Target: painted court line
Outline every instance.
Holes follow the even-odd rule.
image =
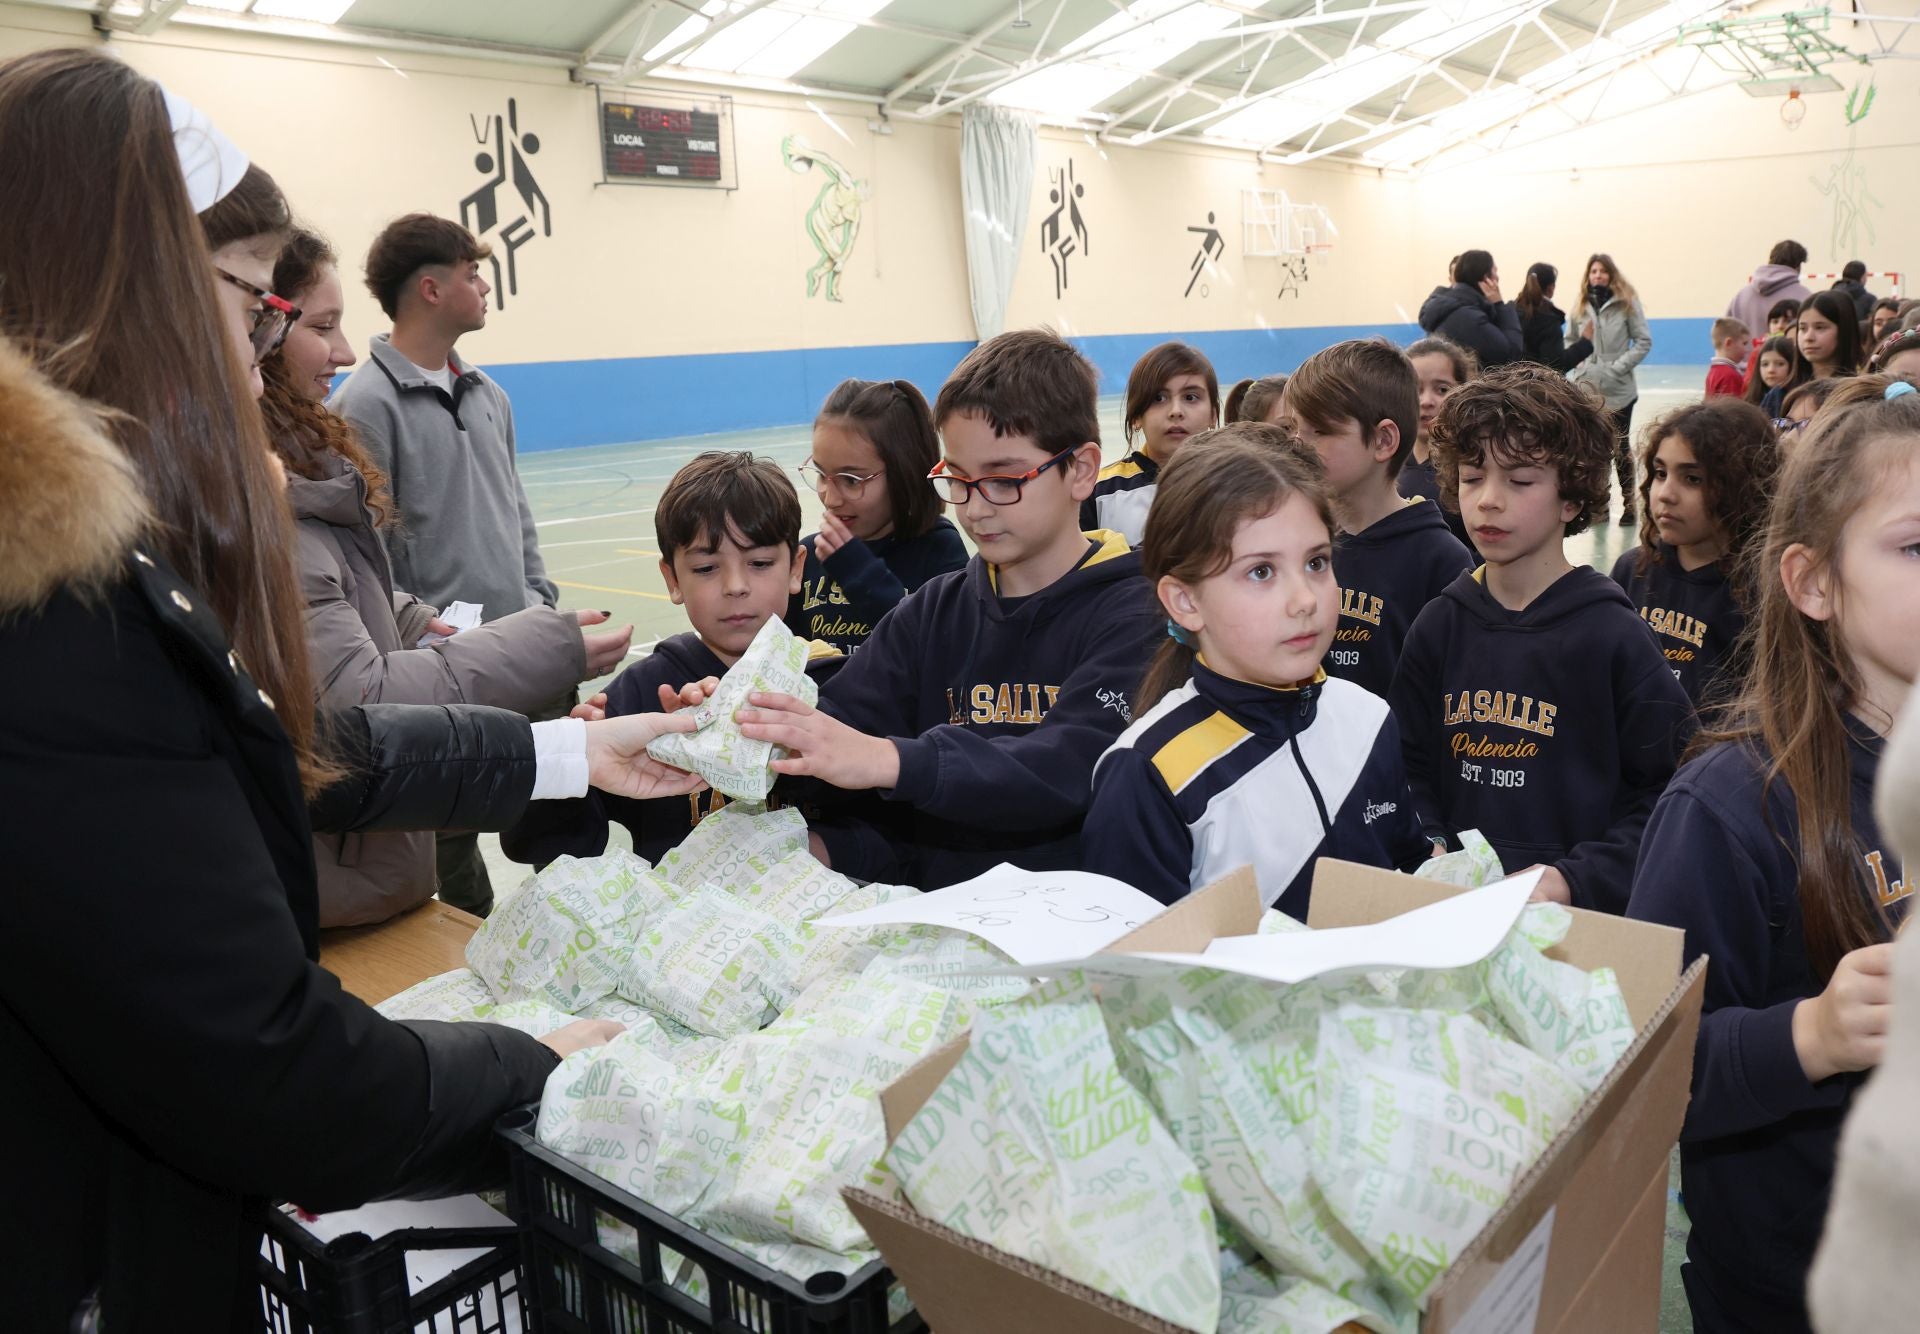
[[[554,519],[536,522],[536,528],[544,528],[590,522],[619,517],[626,517],[650,514],[654,512],[654,507],[647,507],[638,509],[619,511],[604,514],[588,515]]]
[[[673,600],[665,594],[585,583],[555,579],[551,581],[558,587],[577,590],[610,593],[640,597],[669,603]]]

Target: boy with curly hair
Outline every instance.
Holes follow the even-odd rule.
[[[1467,828],[1482,831],[1509,872],[1544,866],[1538,897],[1619,914],[1626,904],[1642,830],[1692,730],[1692,709],[1647,625],[1618,586],[1599,571],[1568,561],[1563,540],[1585,530],[1606,507],[1613,434],[1604,407],[1584,390],[1545,368],[1516,363],[1463,386],[1448,398],[1431,432],[1443,504],[1459,511],[1484,565],[1461,576],[1421,611],[1409,632],[1388,698],[1399,723],[1412,796],[1429,838],[1452,841]]]

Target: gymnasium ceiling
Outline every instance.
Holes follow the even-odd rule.
[[[1323,157],[1393,170],[1415,169],[1464,144],[1483,148],[1539,107],[1582,105],[1565,119],[1591,118],[1623,70],[1643,79],[1655,59],[1665,62],[1659,86],[1678,96],[1709,53],[1673,45],[1681,25],[1745,11],[1748,5],[1710,0],[980,0],[197,0],[38,0],[61,8],[94,8],[105,26],[149,33],[169,24],[251,29],[375,48],[490,55],[569,67],[577,80],[612,84],[660,79],[851,98],[875,103],[877,120],[936,120],[979,100],[1035,111],[1045,123],[1078,127],[1099,141],[1133,146],[1175,137],[1255,150],[1271,161],[1297,163]]]

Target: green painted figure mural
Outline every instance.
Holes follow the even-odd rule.
[[[806,274],[807,296],[823,295],[828,301],[841,302],[841,278],[850,259],[859,228],[863,203],[872,195],[870,183],[855,178],[850,171],[830,156],[814,148],[802,134],[789,134],[782,141],[783,158],[790,169],[802,175],[817,166],[826,179],[805,218],[805,228],[820,257]]]

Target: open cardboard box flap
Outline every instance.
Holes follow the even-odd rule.
[[[1563,1333],[1657,1329],[1659,1236],[1665,1211],[1645,1204],[1651,1193],[1663,1202],[1667,1163],[1684,1118],[1704,986],[1704,958],[1682,974],[1682,932],[1576,909],[1571,931],[1549,955],[1584,969],[1613,967],[1639,1035],[1605,1081],[1516,1185],[1507,1203],[1456,1259],[1431,1293],[1422,1328],[1429,1334],[1503,1328],[1486,1322],[1486,1306],[1516,1283],[1540,1289],[1535,1330]],[[1175,1329],[1162,1320],[926,1219],[906,1205],[849,1188],[843,1196],[933,1328],[947,1334],[979,1329],[1005,1334]],[[1243,868],[1195,893],[1108,947],[1110,952],[1197,951],[1218,936],[1256,932],[1262,907],[1251,871]],[[1465,891],[1391,872],[1324,858],[1316,868],[1308,920],[1315,928],[1365,925]],[[964,1055],[971,1038],[964,1034],[907,1071],[880,1094],[890,1144]],[[1544,1264],[1526,1242],[1545,1227]]]

